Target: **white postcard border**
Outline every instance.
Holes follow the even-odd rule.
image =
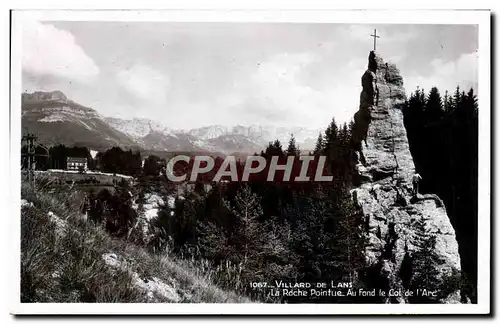
[[[490,218],[491,149],[490,56],[490,12],[485,10],[481,11],[374,10],[336,11],[294,10],[290,11],[266,10],[166,10],[162,11],[104,10],[76,10],[34,11],[12,11],[11,58],[11,88],[10,189],[8,217],[10,252],[8,256],[9,278],[10,312],[17,314],[288,314],[486,314],[490,312],[490,291],[491,287],[490,274]],[[22,23],[30,20],[103,21],[165,21],[188,22],[281,22],[389,24],[479,24],[478,72],[479,124],[478,227],[478,304],[395,305],[377,304],[199,304],[104,304],[36,303],[32,304],[20,303],[20,226],[19,217],[13,217],[20,214],[20,191],[19,158],[21,135],[21,62],[22,52],[21,35]]]

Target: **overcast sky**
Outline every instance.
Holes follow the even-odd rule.
[[[418,86],[427,90],[436,85],[443,94],[446,89],[453,91],[457,84],[464,88],[477,87],[477,27],[470,25],[368,25],[276,23],[259,23],[77,22],[33,22],[23,26],[23,90],[29,92],[59,90],[75,101],[95,109],[102,115],[126,118],[146,117],[174,128],[191,128],[215,124],[226,125],[250,125],[254,124],[286,126],[324,127],[333,117],[342,122],[349,121],[359,106],[360,78],[367,66],[367,57],[374,43],[370,35],[375,27],[379,36],[377,50],[385,59],[396,64],[401,72],[408,95]]]

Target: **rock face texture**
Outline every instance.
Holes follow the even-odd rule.
[[[30,132],[35,133],[38,137],[38,142],[45,145],[54,145],[63,144],[67,146],[85,146],[93,149],[102,150],[107,149],[113,146],[120,146],[130,148],[138,146],[130,137],[108,125],[99,114],[95,110],[79,104],[69,99],[61,91],[45,92],[38,91],[33,93],[23,93],[21,97],[21,108],[22,118],[21,125],[23,134]]]
[[[358,185],[351,192],[353,200],[362,209],[367,235],[366,260],[368,268],[374,269],[379,277],[386,281],[390,289],[400,289],[404,286],[401,271],[404,258],[411,258],[420,248],[420,243],[426,236],[433,235],[436,239],[434,251],[442,262],[435,267],[439,274],[439,280],[444,280],[456,270],[460,271],[460,258],[454,230],[448,218],[444,204],[438,196],[432,194],[412,196],[412,176],[415,170],[404,125],[402,108],[406,98],[402,79],[396,66],[384,62],[382,58],[372,51],[369,55],[368,68],[362,77],[362,88],[359,111],[354,115],[355,123],[353,129],[353,143],[358,159],[356,169]],[[444,303],[461,302],[458,290],[439,300]],[[387,298],[386,302],[409,302],[405,297]]]

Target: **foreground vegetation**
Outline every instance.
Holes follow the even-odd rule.
[[[142,289],[133,282],[140,278],[144,282],[156,278],[174,288],[180,302],[210,303],[237,302],[251,302],[248,298],[220,288],[215,284],[217,271],[192,260],[183,260],[167,254],[151,254],[145,249],[125,240],[110,236],[101,226],[90,221],[84,221],[79,211],[82,204],[82,196],[78,191],[70,194],[67,187],[51,188],[40,183],[34,184],[22,183],[23,205],[21,215],[21,302],[171,302],[172,300]],[[126,263],[127,267],[113,268],[102,257],[107,254],[115,254]]]

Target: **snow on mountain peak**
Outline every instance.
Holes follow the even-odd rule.
[[[142,138],[146,136],[152,132],[157,132],[166,134],[170,134],[172,130],[157,122],[144,118],[134,118],[129,120],[117,118],[110,117],[106,117],[105,121],[113,127],[122,132],[128,135],[132,138],[137,140]]]
[[[142,145],[154,149],[158,149],[169,143],[169,149],[175,148],[177,144],[172,142],[182,142],[179,147],[187,147],[191,146],[211,151],[218,151],[226,153],[232,153],[236,151],[254,151],[262,149],[270,142],[279,139],[285,147],[292,133],[301,148],[306,149],[311,149],[313,148],[320,129],[309,129],[302,127],[281,127],[257,125],[244,126],[242,125],[237,125],[230,127],[219,125],[213,125],[185,130],[174,130],[159,123],[145,118],[135,118],[127,120],[110,117],[105,119],[111,126],[128,135]]]

